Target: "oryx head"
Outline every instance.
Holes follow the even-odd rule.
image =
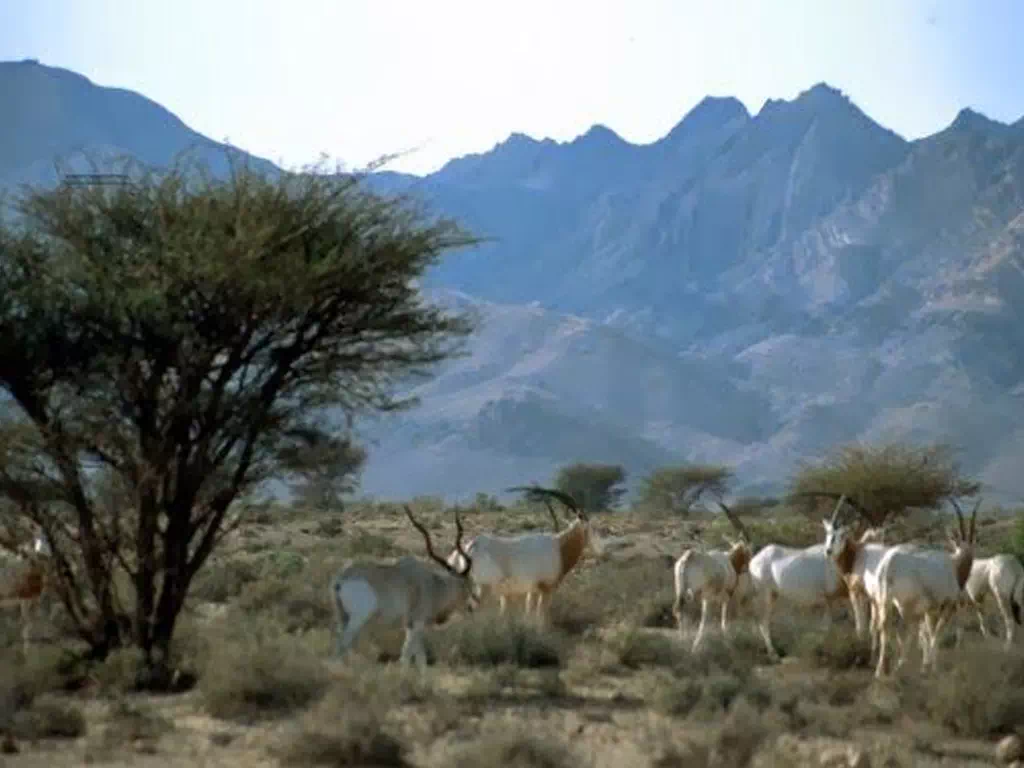
[[[409,506],[404,504],[405,512],[411,523],[423,536],[428,556],[436,563],[443,567],[446,572],[455,577],[454,583],[460,587],[460,597],[464,600],[466,610],[471,613],[478,607],[479,601],[478,591],[472,581],[471,574],[473,563],[472,559],[463,547],[463,528],[458,509],[455,510],[455,518],[456,530],[455,549],[461,557],[462,566],[460,567],[451,564],[436,554],[433,548],[430,535],[424,526],[415,519]]]

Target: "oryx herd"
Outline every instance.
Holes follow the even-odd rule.
[[[752,600],[758,628],[770,656],[778,656],[771,637],[771,620],[777,603],[825,608],[826,621],[831,623],[833,603],[849,600],[857,635],[870,632],[872,654],[877,653],[876,678],[885,675],[890,634],[896,634],[900,664],[904,663],[910,630],[916,624],[924,669],[935,665],[939,635],[961,605],[969,602],[976,610],[982,633],[988,635],[980,605],[991,592],[1004,619],[1006,647],[1012,645],[1024,602],[1024,570],[1016,556],[1004,555],[974,559],[978,502],[967,522],[956,502],[952,501],[958,525],[956,533],[949,536],[949,550],[926,547],[910,542],[890,545],[879,542],[880,532],[859,521],[868,519],[861,508],[845,495],[840,497],[831,516],[823,521],[824,542],[800,549],[767,543],[755,555],[749,533],[724,504],[719,505],[741,536],[728,550],[684,552],[675,565],[675,615],[682,636],[684,603],[687,598],[702,600],[701,619],[692,648],[696,652],[703,639],[709,604],[716,600],[722,603],[722,631],[727,632],[728,606],[739,594]],[[902,619],[903,632],[895,632],[894,618]],[[852,519],[841,514],[849,508],[859,515]]]
[[[723,501],[718,505],[740,536],[725,550],[688,549],[674,562],[674,610],[681,638],[684,633],[684,607],[687,600],[700,600],[702,616],[690,650],[698,651],[705,636],[709,610],[715,602],[721,606],[721,631],[728,632],[730,606],[741,596],[753,603],[756,622],[770,657],[779,657],[771,638],[771,621],[778,605],[824,606],[826,622],[831,623],[834,603],[850,601],[856,634],[870,633],[873,656],[877,652],[876,676],[885,675],[890,636],[895,634],[901,665],[905,659],[909,634],[916,624],[924,668],[935,664],[938,638],[958,607],[967,601],[975,607],[983,634],[987,633],[980,605],[991,592],[1005,621],[1007,646],[1012,644],[1024,601],[1024,569],[1014,556],[974,559],[977,504],[967,521],[954,500],[958,528],[947,551],[909,543],[891,545],[881,542],[881,532],[860,521],[868,518],[853,500],[841,495],[831,516],[822,521],[825,541],[803,549],[768,543],[755,553],[749,532]],[[430,537],[406,506],[406,514],[425,539],[427,552],[443,572],[409,556],[387,566],[357,561],[335,578],[332,592],[338,618],[338,654],[352,646],[361,628],[374,616],[393,622],[403,622],[407,632],[401,660],[425,663],[422,635],[426,625],[443,622],[459,607],[471,612],[486,594],[497,595],[503,613],[509,596],[524,595],[526,612],[543,620],[550,597],[588,550],[600,553],[604,547],[584,510],[567,494],[534,486],[526,489],[534,500],[556,499],[574,513],[574,522],[563,531],[503,536],[484,532],[463,546],[461,521],[456,513],[456,546],[445,560],[435,555]],[[900,617],[903,631],[896,631],[895,616]]]
[[[876,677],[885,675],[890,635],[895,635],[901,665],[905,659],[911,630],[916,623],[923,668],[934,666],[939,635],[961,605],[970,604],[975,608],[983,635],[988,633],[980,606],[991,593],[1004,622],[1006,647],[1012,645],[1024,602],[1024,568],[1014,555],[974,558],[977,504],[967,521],[957,503],[952,501],[959,528],[949,536],[949,550],[927,547],[915,543],[885,544],[858,504],[844,494],[823,524],[825,541],[802,549],[767,542],[757,551],[744,524],[721,500],[718,505],[740,536],[724,550],[688,549],[674,561],[675,615],[681,639],[684,635],[684,607],[687,600],[700,601],[702,615],[690,651],[700,650],[711,604],[720,604],[722,633],[728,633],[730,605],[748,601],[769,655],[778,658],[771,634],[771,621],[777,606],[825,607],[825,620],[831,624],[834,603],[850,601],[856,635],[869,631]],[[605,547],[586,512],[569,494],[532,485],[508,490],[525,491],[530,499],[546,503],[556,531],[503,535],[482,532],[464,544],[462,520],[455,511],[456,543],[446,558],[436,554],[430,534],[406,505],[405,514],[424,540],[430,563],[409,555],[389,563],[366,560],[351,562],[330,582],[330,597],[337,619],[336,652],[340,657],[354,645],[366,623],[376,619],[406,628],[401,661],[426,665],[425,631],[459,611],[472,612],[486,595],[497,596],[503,614],[509,597],[524,596],[526,613],[544,622],[552,595],[588,552],[601,553]],[[17,557],[0,578],[0,604],[18,603],[22,612],[23,640],[27,647],[29,623],[47,585],[48,549],[44,536],[27,541],[0,536],[0,546]],[[572,513],[572,523],[561,531],[550,501],[558,501]],[[898,632],[893,619],[900,617],[903,630]]]

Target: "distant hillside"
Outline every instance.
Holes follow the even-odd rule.
[[[1024,353],[1024,121],[1005,126],[965,109],[945,131],[911,143],[876,124],[838,90],[819,83],[791,101],[769,101],[754,116],[732,98],[705,98],[660,141],[634,146],[600,125],[563,144],[515,133],[490,151],[459,158],[425,178],[378,172],[368,181],[383,192],[409,194],[493,240],[474,250],[450,255],[427,279],[437,296],[478,309],[484,322],[467,359],[453,361],[421,388],[419,408],[362,425],[373,448],[364,488],[386,496],[432,493],[465,496],[522,481],[548,479],[556,465],[577,459],[623,462],[635,476],[661,463],[689,459],[732,463],[745,490],[775,490],[798,463],[850,439],[943,439],[962,449],[965,466],[988,482],[988,498],[1024,497]],[[53,155],[86,149],[90,154],[128,153],[160,165],[191,144],[221,163],[220,146],[195,133],[167,111],[133,92],[98,87],[74,73],[29,63],[0,63],[0,110],[15,117],[0,127],[0,181],[53,182]]]
[[[165,108],[132,91],[97,86],[83,76],[68,70],[45,66],[28,59],[20,62],[0,62],[0,148],[0,180],[9,184],[48,184],[56,181],[55,161],[61,161],[71,170],[88,171],[87,159],[103,161],[128,154],[149,165],[166,165],[180,152],[189,148],[218,172],[225,170],[225,146],[192,130]],[[257,167],[272,169],[270,162],[241,153]]]

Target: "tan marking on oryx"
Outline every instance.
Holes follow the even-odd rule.
[[[974,558],[973,554],[973,550],[961,551],[959,556],[955,558],[956,578],[959,588],[963,590],[969,578]]]
[[[752,556],[749,547],[741,545],[733,548],[729,554],[729,561],[735,571],[737,579],[746,571]]]
[[[844,541],[843,549],[835,556],[834,561],[840,573],[844,578],[849,576],[853,570],[855,565],[858,552],[857,544],[848,536]]]
[[[553,589],[559,585],[564,578],[568,575],[581,559],[586,548],[589,535],[588,531],[583,523],[576,523],[558,535],[558,541],[560,560],[560,572],[555,583],[547,585],[549,589]]]

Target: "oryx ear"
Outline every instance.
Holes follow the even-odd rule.
[[[830,519],[826,518],[825,517],[822,521],[823,528],[827,531],[831,529],[831,523]]]

